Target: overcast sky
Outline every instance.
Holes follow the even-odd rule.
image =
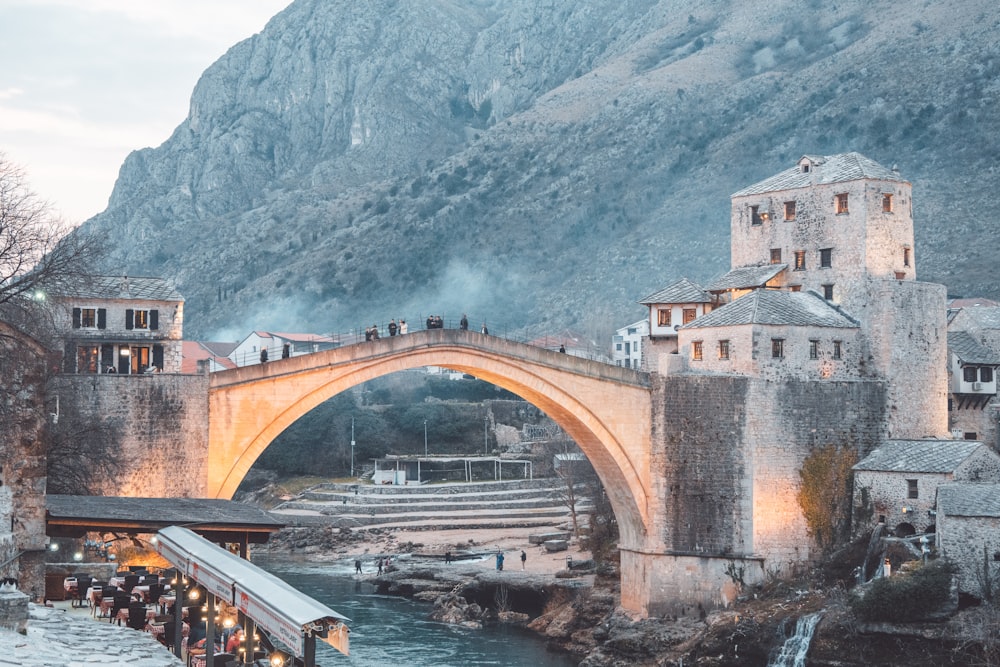
[[[262,30],[269,19],[289,4],[292,0],[0,0],[0,150],[13,162],[24,168],[31,188],[68,222],[77,224],[104,210],[122,162],[131,150],[160,145],[186,117],[192,90],[202,72],[236,43]]]

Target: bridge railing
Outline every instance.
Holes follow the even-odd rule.
[[[462,329],[462,316],[441,316],[432,323],[430,315],[421,314],[412,319],[408,317],[373,323],[345,330],[317,335],[315,339],[303,340],[277,338],[275,343],[264,347],[265,357],[260,348],[239,353],[233,359],[237,366],[247,366],[280,359],[284,356],[298,356],[365,342],[373,339],[372,330],[377,331],[377,339],[390,337],[390,323],[396,323],[396,335],[403,335],[400,330],[400,322],[407,322],[407,333],[413,333],[431,328]],[[568,354],[597,361],[613,364],[606,348],[597,343],[556,335],[530,335],[523,327],[515,327],[504,324],[492,324],[486,319],[466,317],[469,331],[482,333],[485,327],[487,335],[557,351],[563,346]]]

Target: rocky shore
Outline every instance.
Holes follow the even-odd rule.
[[[845,587],[815,578],[793,582],[776,582],[747,590],[735,606],[708,614],[704,619],[673,618],[633,619],[617,607],[619,573],[614,565],[595,566],[588,553],[575,549],[555,556],[528,542],[523,531],[492,531],[487,539],[470,531],[350,531],[322,528],[286,530],[276,536],[268,548],[273,557],[319,561],[362,559],[365,565],[363,577],[383,593],[407,597],[427,603],[430,618],[472,628],[500,622],[522,626],[545,638],[551,650],[574,655],[583,667],[655,666],[660,667],[745,667],[766,664],[794,630],[798,619],[807,614],[821,613],[808,654],[808,665],[822,667],[981,665],[1000,664],[1000,654],[995,655],[1000,617],[992,605],[963,610],[939,622],[890,626],[858,623],[849,609]],[[498,549],[506,554],[504,571],[496,571],[494,556]],[[445,563],[445,552],[479,557]],[[377,558],[392,558],[380,576],[375,568]],[[520,550],[528,556],[525,569],[521,571]],[[567,553],[574,566],[567,568]]]

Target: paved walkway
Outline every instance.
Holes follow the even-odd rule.
[[[108,622],[92,619],[87,608],[70,610],[68,602],[56,604],[56,608],[29,604],[29,618],[25,635],[6,629],[0,629],[0,666],[14,665],[25,667],[182,667],[184,663],[173,655],[150,634]]]

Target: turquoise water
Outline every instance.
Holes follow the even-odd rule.
[[[351,657],[345,656],[321,642],[317,648],[317,663],[325,667],[338,665],[420,667],[456,667],[494,665],[508,667],[569,667],[578,663],[564,655],[549,652],[536,636],[516,628],[502,627],[473,630],[430,621],[426,618],[431,608],[429,604],[413,602],[403,598],[375,594],[373,586],[353,579],[351,575],[353,567],[350,563],[338,565],[309,565],[266,563],[264,567],[296,588],[351,619]]]

